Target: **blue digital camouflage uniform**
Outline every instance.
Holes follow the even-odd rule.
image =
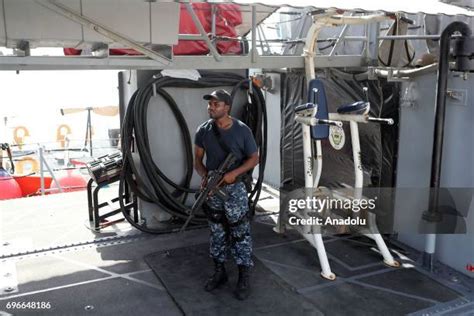
[[[238,182],[225,186],[225,190],[229,196],[228,200],[224,202],[218,197],[214,195],[210,196],[206,202],[209,207],[215,210],[223,210],[229,227],[225,227],[223,223],[217,223],[209,221],[211,231],[210,244],[210,255],[212,258],[222,262],[226,261],[229,249],[237,265],[254,266],[251,258],[252,252],[252,240],[250,232],[250,224],[246,217],[249,210],[247,193],[245,186],[242,182]]]
[[[224,187],[230,198],[225,202],[213,195],[209,197],[206,203],[209,207],[215,210],[221,210],[225,215],[226,223],[218,223],[209,221],[211,231],[210,242],[210,256],[219,261],[224,262],[227,258],[229,250],[238,265],[252,266],[253,264],[251,257],[252,253],[252,239],[250,233],[250,225],[246,217],[249,211],[248,204],[248,198],[245,186],[242,182],[237,182]],[[222,140],[230,149],[238,161],[241,163],[248,157],[257,152],[257,147],[251,129],[238,119],[232,118],[233,122],[231,128],[224,130],[219,129]],[[195,144],[206,151],[206,166],[209,171],[217,169],[220,164],[228,154],[219,143],[213,130],[213,120],[210,119],[199,126],[196,132],[195,139]]]

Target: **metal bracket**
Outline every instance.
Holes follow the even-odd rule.
[[[446,92],[447,97],[449,97],[449,103],[455,105],[463,105],[463,106],[467,105],[467,90],[463,89],[450,89],[448,88]]]
[[[274,87],[275,89],[273,82],[272,77],[266,74],[256,74],[255,77],[255,79],[262,83],[262,89],[263,89],[270,92],[274,91]]]
[[[15,49],[14,50],[15,55],[18,56],[22,57],[26,56],[30,56],[30,44],[28,41],[22,40],[18,42]]]

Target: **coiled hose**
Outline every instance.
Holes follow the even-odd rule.
[[[233,86],[232,99],[240,89],[247,89],[249,102],[244,106],[244,114],[241,120],[249,126],[254,134],[259,152],[259,169],[257,181],[249,194],[249,198],[252,215],[260,194],[266,162],[267,142],[267,123],[266,106],[262,91],[250,80],[238,75],[230,73],[216,73],[201,71],[201,78],[197,81],[186,79],[163,77],[153,78],[145,85],[134,93],[129,102],[123,121],[121,132],[121,142],[123,158],[123,166],[120,178],[119,191],[119,201],[123,214],[130,224],[141,231],[158,234],[178,231],[182,224],[189,216],[190,208],[184,204],[189,193],[194,193],[198,191],[189,187],[193,172],[193,153],[191,136],[186,121],[174,99],[163,89],[167,87],[196,88],[210,88],[222,86]],[[150,149],[147,125],[147,113],[150,99],[154,94],[154,88],[156,94],[162,96],[176,118],[183,138],[184,150],[184,158],[186,162],[185,176],[179,184],[168,178],[153,161]],[[163,210],[172,215],[172,219],[166,223],[160,223],[160,227],[148,227],[142,223],[137,223],[125,206],[123,196],[127,185],[136,196],[147,202],[156,204]],[[144,171],[146,169],[147,185],[141,178],[131,154],[138,154]],[[191,223],[198,225],[207,222],[203,213],[196,213]],[[172,186],[172,191],[165,185]]]

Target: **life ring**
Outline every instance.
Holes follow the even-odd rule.
[[[28,174],[33,172],[38,173],[39,171],[39,162],[35,159],[31,157],[25,157],[18,159],[15,163],[15,169],[18,174],[25,174],[25,169]]]
[[[66,136],[70,134],[71,134],[71,128],[66,124],[62,124],[57,128],[56,135],[56,139],[59,143],[60,141],[60,145],[63,149],[65,146],[66,140]]]
[[[19,126],[15,128],[13,132],[14,140],[17,145],[19,145],[19,149],[21,150],[24,143],[25,137],[29,137],[30,136],[29,132],[27,128],[23,126]]]

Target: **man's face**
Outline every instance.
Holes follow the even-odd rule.
[[[228,105],[227,105],[222,101],[220,101],[214,98],[212,98],[212,99],[208,101],[208,111],[210,118],[215,119],[219,119],[227,115],[228,115]]]

